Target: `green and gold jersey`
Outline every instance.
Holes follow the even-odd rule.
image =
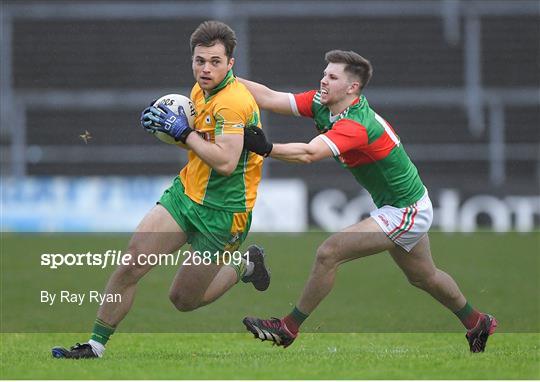
[[[251,211],[255,203],[258,185],[261,179],[263,158],[246,150],[242,151],[238,164],[230,176],[224,176],[215,171],[190,149],[188,153],[188,164],[180,171],[180,177],[187,196],[199,204],[213,208],[232,212]],[[246,87],[238,81],[230,70],[224,80],[206,97],[203,91],[197,83],[193,88],[190,97],[194,104],[197,113],[195,119],[194,128],[205,140],[214,143],[216,136],[228,134],[244,134],[244,127],[252,125],[261,127],[258,106]]]

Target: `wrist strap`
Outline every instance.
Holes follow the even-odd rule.
[[[188,128],[184,130],[180,136],[179,139],[183,144],[186,144],[187,136],[188,138],[189,134],[193,132],[193,130],[194,129]]]

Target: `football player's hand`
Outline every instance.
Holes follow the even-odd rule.
[[[189,125],[188,119],[182,106],[178,106],[178,114],[176,114],[164,104],[161,104],[156,107],[151,106],[143,117],[143,126],[149,125],[147,126],[155,131],[159,131],[167,134],[172,137],[177,141],[179,141],[185,144],[188,136],[193,130]]]
[[[268,141],[262,129],[258,127],[254,126],[244,128],[244,149],[257,153],[259,155],[266,157],[270,154],[273,148],[273,144]]]
[[[153,134],[156,130],[154,125],[153,127],[154,122],[158,123],[158,118],[153,116],[153,115],[150,111],[150,109],[156,101],[157,100],[153,100],[149,105],[149,106],[142,111],[140,119],[140,123],[143,128],[148,132]]]

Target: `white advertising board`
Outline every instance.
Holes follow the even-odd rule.
[[[30,177],[21,179],[1,178],[0,229],[4,231],[48,232],[132,232],[145,214],[152,208],[163,192],[170,184],[172,179],[168,177]],[[299,232],[307,229],[307,192],[304,182],[297,180],[267,180],[260,183],[258,199],[253,213],[252,231]]]

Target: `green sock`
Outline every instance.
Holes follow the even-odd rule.
[[[116,328],[106,323],[100,319],[96,318],[92,332],[91,339],[105,345],[114,332]]]
[[[237,264],[236,262],[232,261],[230,265],[236,272],[237,276],[237,282],[241,280],[244,275],[246,271],[246,267],[247,267],[246,261],[242,260]]]

